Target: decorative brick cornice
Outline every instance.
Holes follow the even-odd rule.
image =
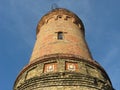
[[[70,17],[74,18],[74,23],[77,24],[81,24],[82,27],[81,28],[83,31],[84,33],[84,26],[82,22],[78,16],[72,12],[66,9],[60,8],[56,8],[58,9],[54,9],[42,17],[37,26],[37,28],[36,35],[40,30],[41,26],[45,24],[43,23],[46,23],[48,19],[49,19],[55,15],[59,16],[59,15],[63,16],[61,15],[66,15]],[[66,16],[66,18],[67,18],[67,17]]]

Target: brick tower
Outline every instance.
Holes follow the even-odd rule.
[[[86,42],[85,39],[85,33],[84,26],[82,22],[77,15],[76,15],[70,11],[60,8],[58,8],[51,11],[42,17],[39,23],[38,22],[36,37],[36,42],[31,56],[30,61],[27,66],[25,66],[21,72],[19,74],[15,82],[14,86],[14,90],[113,90],[112,85],[108,76],[103,68],[95,61],[93,59],[90,52]]]

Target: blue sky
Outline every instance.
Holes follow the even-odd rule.
[[[0,82],[1,90],[12,90],[13,85],[16,78],[21,69],[28,63],[33,49],[36,37],[36,27],[38,22],[42,16],[46,13],[51,10],[51,6],[54,2],[55,3],[60,7],[69,9],[75,13],[80,17],[83,22],[85,27],[86,39],[93,56],[95,60],[97,60],[104,68],[108,74],[110,78],[115,89],[118,90],[120,89],[120,82],[119,78],[120,74],[120,9],[120,1],[118,0],[0,0],[0,60]]]

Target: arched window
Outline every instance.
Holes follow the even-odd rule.
[[[63,38],[63,32],[58,32],[57,34],[57,38],[58,40],[62,40]]]

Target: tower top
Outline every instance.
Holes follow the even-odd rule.
[[[41,26],[48,22],[48,20],[54,16],[56,16],[57,19],[57,16],[65,15],[70,16],[68,18],[74,17],[73,18],[73,22],[78,25],[80,24],[81,26],[81,31],[82,29],[84,34],[84,26],[81,20],[77,15],[70,11],[66,9],[62,8],[54,8],[56,9],[51,9],[53,10],[49,12],[42,17],[37,26],[37,30],[36,33],[37,35],[40,30]]]

